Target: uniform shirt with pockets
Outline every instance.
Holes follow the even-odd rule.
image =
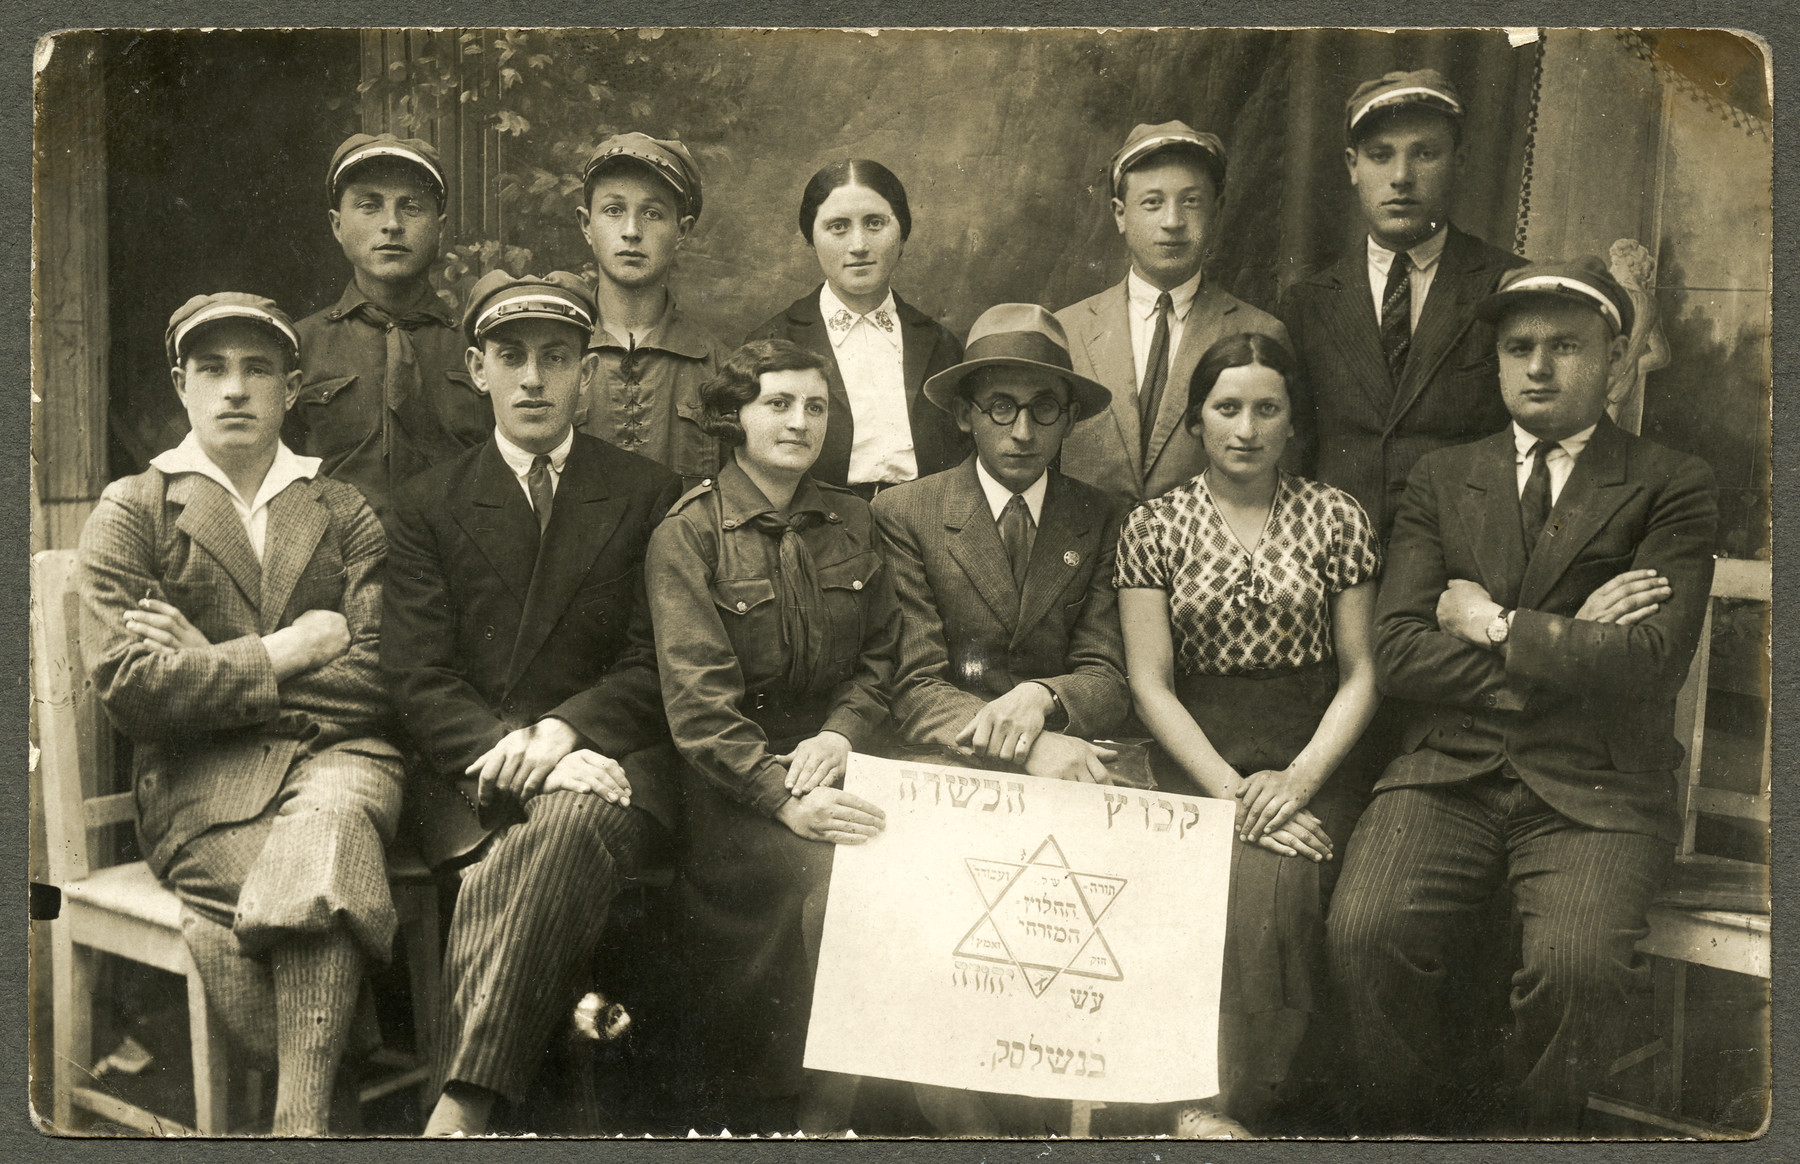
[[[321,458],[323,474],[357,486],[384,521],[393,491],[415,475],[484,441],[494,426],[490,400],[476,390],[465,363],[466,343],[451,309],[427,284],[410,310],[430,318],[408,331],[424,405],[409,426],[387,410],[387,330],[368,321],[359,310],[368,301],[353,279],[336,304],[301,321],[297,326],[301,347],[302,386],[283,433],[296,453]],[[394,463],[386,463],[384,433],[393,425]]]
[[[671,298],[661,319],[643,334],[625,343],[603,327],[596,331],[588,350],[598,356],[598,367],[590,392],[587,412],[577,429],[623,449],[650,458],[681,476],[687,488],[718,473],[720,462],[718,441],[704,430],[700,388],[715,375],[729,352],[714,336],[686,314]]]
[[[802,691],[791,690],[786,676],[792,653],[782,638],[776,582],[780,541],[752,520],[775,509],[733,459],[714,482],[688,491],[652,536],[644,569],[670,732],[686,761],[703,777],[762,815],[771,815],[790,797],[770,739],[755,715],[765,707],[788,707],[808,735],[827,730],[843,734],[855,748],[867,743],[886,718],[899,631],[899,611],[889,576],[875,548],[875,531],[866,503],[851,493],[803,478],[787,511],[812,557],[825,604],[826,626],[819,668]]]

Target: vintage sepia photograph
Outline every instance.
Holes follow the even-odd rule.
[[[1773,76],[1769,44],[1729,28],[1067,28],[558,28],[72,29],[37,42],[32,153],[29,1104],[41,1136],[1744,1141],[1770,1127]]]

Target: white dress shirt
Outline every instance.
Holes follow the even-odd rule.
[[[857,314],[842,303],[827,282],[820,291],[820,306],[849,402],[853,425],[853,440],[847,477],[848,484],[898,484],[918,477],[918,467],[906,400],[902,327],[891,290],[881,305],[867,314]]]
[[[235,510],[259,562],[264,560],[269,506],[273,499],[296,481],[314,478],[321,463],[320,458],[298,456],[278,440],[274,459],[254,498],[246,502],[228,476],[202,449],[195,434],[191,431],[178,446],[154,457],[149,464],[166,474],[197,473],[213,480],[223,487]]]
[[[1161,290],[1140,276],[1134,266],[1126,277],[1132,349],[1136,374],[1133,389],[1135,394],[1144,384],[1155,330],[1156,306]],[[1205,272],[1201,272],[1170,291],[1172,306],[1169,321],[1169,344],[1166,357],[1172,366],[1174,354],[1179,350],[1185,324]]]
[[[530,490],[527,479],[533,462],[538,454],[528,452],[512,442],[496,427],[494,434],[496,445],[505,463],[513,474],[529,502]],[[573,443],[574,431],[572,427],[561,443],[548,454],[550,458],[549,473],[553,498]]]
[[[1446,242],[1448,225],[1435,234],[1407,251],[1411,264],[1409,275],[1411,303],[1411,329],[1415,331]],[[1386,249],[1371,236],[1367,240],[1368,273],[1376,319],[1380,322],[1384,293],[1388,277],[1396,252]]]
[[[994,519],[998,523],[1004,508],[1014,495],[1013,491],[990,475],[977,456],[976,463],[977,477]],[[1047,470],[1022,492],[1034,529],[1040,524],[1042,508],[1047,491],[1048,472]]]
[[[1555,505],[1579,457],[1598,426],[1593,425],[1565,439],[1548,452],[1545,459],[1547,472],[1550,480],[1550,505]],[[1518,491],[1522,495],[1532,467],[1532,449],[1539,439],[1524,430],[1515,422],[1512,426],[1515,444],[1516,478]]]

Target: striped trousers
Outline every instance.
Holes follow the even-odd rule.
[[[495,832],[480,858],[465,869],[449,932],[443,966],[448,1013],[438,1073],[441,1082],[458,1081],[483,1087],[516,1102],[526,1089],[558,1024],[568,1022],[580,991],[591,987],[594,954],[615,896],[638,871],[645,851],[659,826],[643,809],[621,808],[593,794],[557,791],[534,797],[524,805],[524,820]]]
[[[1548,1136],[1576,1134],[1587,1095],[1619,1052],[1632,994],[1648,984],[1648,966],[1633,946],[1647,931],[1645,913],[1671,868],[1673,845],[1648,835],[1590,829],[1549,808],[1523,781],[1496,773],[1458,784],[1379,791],[1354,830],[1328,919],[1328,957],[1351,1031],[1359,1133],[1453,1134],[1494,1130],[1457,1122],[1476,1081],[1457,1078],[1456,1051],[1469,1040],[1468,1007],[1444,995],[1451,960],[1467,945],[1472,925],[1503,881],[1510,889],[1522,931],[1522,964],[1513,975],[1511,997],[1515,1028],[1508,1055],[1521,1127],[1504,1129]]]

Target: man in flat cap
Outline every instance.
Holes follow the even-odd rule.
[[[318,476],[319,460],[295,455],[280,440],[283,416],[300,387],[296,329],[273,302],[241,293],[195,296],[173,314],[165,339],[174,384],[192,428],[180,445],[155,457],[146,471],[110,484],[81,535],[82,638],[95,688],[114,725],[132,740],[139,844],[152,870],[180,896],[182,928],[212,1005],[254,1064],[273,1064],[279,1073],[272,1130],[279,1135],[325,1135],[334,1077],[347,1041],[365,962],[387,959],[396,925],[383,851],[400,815],[401,755],[380,736],[388,709],[376,659],[384,537],[379,523],[354,487]]]
[[[426,468],[448,460],[485,439],[492,426],[492,413],[470,382],[463,360],[463,345],[453,312],[431,287],[427,272],[439,258],[446,194],[445,178],[436,150],[423,140],[357,133],[338,146],[327,169],[328,220],[354,274],[336,304],[300,321],[303,386],[287,427],[287,437],[300,451],[321,458],[324,473],[357,486],[385,522],[394,489]]]
[[[1504,882],[1522,925],[1522,967],[1512,976],[1513,1056],[1525,1069],[1515,1110],[1527,1135],[1575,1135],[1587,1095],[1619,1052],[1629,998],[1649,973],[1633,949],[1681,835],[1673,770],[1683,753],[1672,735],[1673,708],[1700,634],[1711,582],[1717,510],[1712,474],[1703,462],[1620,430],[1607,416],[1608,369],[1625,353],[1633,305],[1597,257],[1515,270],[1473,310],[1497,331],[1500,388],[1511,422],[1500,434],[1421,457],[1398,509],[1377,611],[1377,663],[1382,689],[1398,703],[1401,753],[1386,769],[1351,839],[1329,919],[1330,958],[1352,1029],[1363,1133],[1455,1133],[1489,1130],[1457,1125],[1455,1050],[1469,1033],[1442,989],[1474,917]]]
[[[1438,72],[1395,72],[1360,85],[1347,102],[1345,159],[1367,232],[1366,244],[1288,288],[1278,309],[1300,363],[1294,411],[1303,473],[1353,494],[1385,543],[1412,466],[1427,451],[1496,433],[1508,423],[1498,384],[1491,326],[1475,318],[1471,307],[1524,260],[1459,230],[1448,218],[1463,160],[1464,102]]]
[[[593,389],[579,430],[655,461],[681,476],[690,488],[715,475],[720,463],[718,443],[702,426],[699,388],[716,373],[730,351],[677,304],[667,285],[678,251],[693,228],[702,209],[701,173],[686,145],[632,131],[602,140],[583,168],[583,203],[577,213],[597,266],[595,293],[600,315],[589,349],[597,355]]]
[[[1206,282],[1203,265],[1223,200],[1227,155],[1220,139],[1175,120],[1160,125],[1136,125],[1109,165],[1114,220],[1131,256],[1131,268],[1123,282],[1056,313],[1068,337],[1074,372],[1107,386],[1113,399],[1107,412],[1078,421],[1064,442],[1062,468],[1070,476],[1137,502],[1156,497],[1192,478],[1206,466],[1203,446],[1183,425],[1190,379],[1201,355],[1218,339],[1234,333],[1257,332],[1288,342],[1282,322]]]
[[[891,713],[906,743],[972,751],[982,765],[995,761],[1051,778],[1109,782],[1106,763],[1115,753],[1089,741],[1113,735],[1131,711],[1112,573],[1125,500],[1063,475],[1053,465],[1072,424],[1107,409],[1111,396],[1103,386],[1074,372],[1062,328],[1048,311],[1034,304],[1000,304],[983,313],[971,330],[964,361],[928,379],[922,391],[972,437],[976,452],[959,466],[881,492],[871,506],[904,616]],[[958,1135],[1043,1134],[1041,1103],[1007,1100],[994,1103],[974,1092],[920,1086],[920,1106],[939,1132]]]
[[[492,404],[492,438],[416,478],[399,492],[392,517],[381,660],[406,737],[420,760],[405,813],[429,864],[462,872],[444,960],[448,1017],[440,1050],[441,1097],[427,1124],[426,1135],[482,1134],[497,1098],[517,1104],[582,989],[615,894],[654,859],[674,824],[673,779],[641,568],[650,531],[679,492],[677,478],[654,462],[574,431],[597,358],[587,347],[597,318],[586,283],[568,272],[516,278],[496,270],[475,285],[464,318],[469,375]]]

